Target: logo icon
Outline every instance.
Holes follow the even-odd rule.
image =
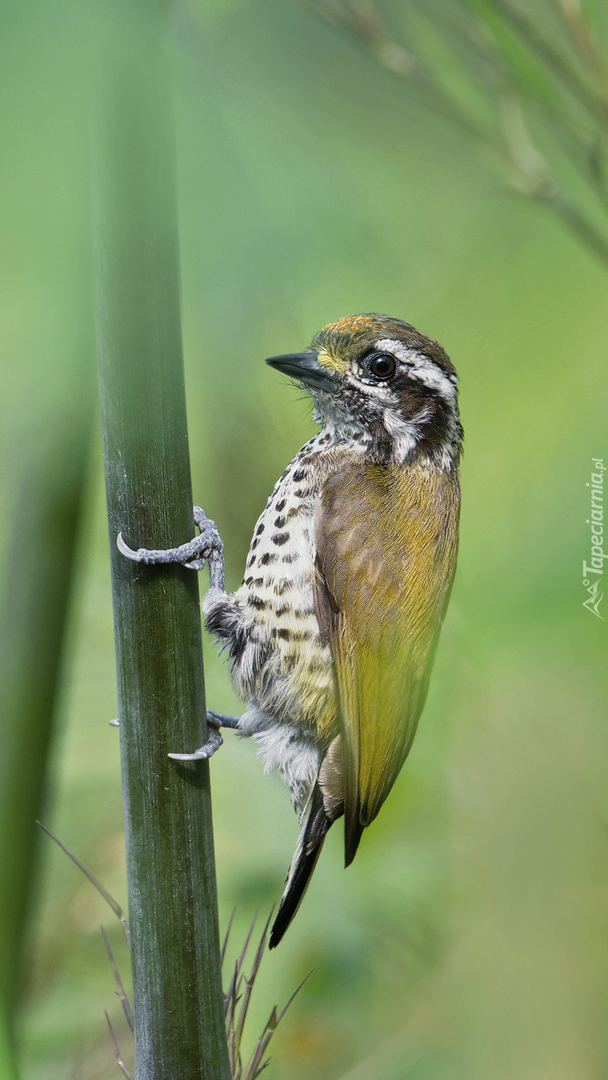
[[[595,580],[587,589],[587,591],[590,595],[587,600],[583,602],[583,606],[596,615],[603,621],[605,621],[603,616],[599,612],[599,606],[603,598],[603,592],[599,592],[599,580]],[[583,581],[583,585],[589,585],[588,578]]]

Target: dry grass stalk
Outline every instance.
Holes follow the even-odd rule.
[[[114,1031],[109,1017],[106,1010],[105,1015],[113,1045],[117,1062],[121,1070],[127,1079],[128,1080],[133,1080],[122,1058]]]
[[[117,988],[117,993],[122,1005],[128,1025],[132,1033],[134,1033],[134,1021],[132,1009],[128,999],[125,993],[118,969],[105,931],[102,925],[101,931],[104,942],[112,968]]]
[[[225,1000],[226,1031],[231,1071],[233,1080],[255,1080],[268,1065],[270,1059],[263,1060],[272,1037],[278,1025],[297,994],[311,973],[306,975],[280,1011],[275,1006],[254,1048],[249,1062],[244,1066],[242,1061],[241,1048],[244,1029],[252,994],[263,956],[269,928],[273,913],[273,907],[261,934],[249,976],[243,974],[243,967],[247,950],[251,940],[257,919],[257,912],[246,936],[244,945],[235,963]],[[222,956],[224,959],[234,915],[233,911],[222,946]]]
[[[317,13],[347,36],[375,62],[391,74],[412,98],[448,121],[481,151],[515,194],[548,207],[607,268],[608,256],[608,58],[579,0],[534,0],[525,4],[514,0],[480,0],[473,5],[465,0],[393,0],[382,4],[369,0],[306,0]]]
[[[258,916],[256,912],[234,965],[228,989],[224,994],[224,1009],[229,1058],[232,1080],[255,1080],[269,1064],[270,1059],[264,1057],[274,1033],[289,1007],[312,972],[308,973],[296,988],[280,1011],[275,1006],[254,1048],[249,1062],[243,1067],[241,1048],[245,1025],[254,987],[265,949],[270,924],[274,911],[273,907],[266,922],[258,943],[249,976],[245,975],[243,969],[247,952],[253,935]],[[129,943],[128,922],[121,907],[98,880],[51,831],[39,822],[40,826],[78,867],[109,905],[121,923]],[[134,1021],[132,1009],[126,994],[110,944],[103,926],[101,931],[112,969],[119,997],[130,1031],[134,1033]],[[107,1011],[106,1017],[117,1062],[126,1078],[130,1075],[122,1059],[114,1032]],[[231,914],[221,947],[221,959],[224,964],[236,909]]]

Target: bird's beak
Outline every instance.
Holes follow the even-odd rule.
[[[320,364],[314,351],[308,351],[301,353],[289,354],[272,357],[266,360],[269,365],[312,388],[319,389],[332,394],[336,392],[337,388],[336,384],[328,370]]]

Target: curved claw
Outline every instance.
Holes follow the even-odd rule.
[[[131,560],[138,562],[143,561],[143,556],[147,549],[140,549],[136,551],[130,548],[123,539],[122,532],[120,532],[117,536],[116,544],[118,549],[122,555]]]
[[[200,748],[193,753],[189,754],[179,753],[169,753],[168,756],[172,759],[182,761],[192,761],[208,759],[216,752],[223,743],[223,738],[217,729],[210,728],[207,742]]]
[[[212,520],[208,519],[200,507],[194,507],[194,519],[200,534],[190,541],[175,548],[163,549],[153,549],[141,548],[134,550],[127,545],[121,532],[117,537],[117,546],[122,555],[132,561],[146,565],[172,564],[179,563],[193,570],[202,570],[208,561],[212,586],[223,589],[224,580],[223,545],[216,526]]]

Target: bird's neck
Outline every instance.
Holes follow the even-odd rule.
[[[458,467],[462,441],[462,431],[457,414],[429,417],[425,411],[410,419],[387,412],[363,425],[351,416],[336,414],[316,418],[322,425],[321,435],[326,439],[328,445],[344,444],[362,454],[364,458],[386,467],[392,464],[411,466],[415,464],[429,465],[444,470],[450,470]]]

